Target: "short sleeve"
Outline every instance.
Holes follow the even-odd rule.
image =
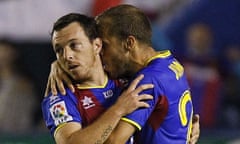
[[[77,107],[77,100],[74,94],[68,90],[67,89],[67,93],[65,96],[61,95],[59,95],[55,96],[50,94],[49,96],[43,99],[42,104],[42,108],[43,116],[45,123],[47,127],[50,131],[52,135],[53,136],[56,130],[57,129],[62,125],[68,122],[77,122],[81,123],[82,121],[80,114]]]
[[[152,76],[148,74],[144,74],[144,79],[139,82],[138,87],[139,85],[148,84],[154,84],[154,88],[146,90],[145,90],[139,94],[148,94],[153,96],[154,98],[151,100],[147,100],[147,103],[151,106],[148,108],[141,108],[136,110],[130,114],[127,115],[120,120],[122,120],[127,122],[133,125],[139,129],[140,131],[142,127],[143,127],[150,116],[155,107],[158,100],[161,95],[161,87],[157,86],[156,87],[157,83],[155,82],[154,81]],[[157,90],[158,89],[160,90]]]

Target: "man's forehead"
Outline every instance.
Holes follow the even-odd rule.
[[[81,25],[76,22],[74,22],[69,24],[63,28],[59,30],[55,31],[54,32],[55,36],[56,34],[59,35],[64,35],[71,34],[75,34],[79,32],[84,32],[84,31]]]
[[[83,29],[79,24],[76,24],[72,23],[74,24],[69,24],[69,25],[65,27],[60,30],[56,31],[53,32],[52,41],[60,41],[69,39],[73,39],[77,38],[81,35],[85,35],[85,33]]]
[[[60,31],[56,31],[53,33],[52,42],[54,45],[62,42],[67,41],[71,34],[71,32],[66,32],[68,31],[64,32]]]

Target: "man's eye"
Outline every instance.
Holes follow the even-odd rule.
[[[77,45],[75,43],[71,43],[70,46],[72,48],[73,48]]]
[[[61,53],[62,49],[63,48],[57,47],[55,49],[56,54],[57,53]]]
[[[82,44],[80,43],[72,43],[71,42],[70,47],[74,49],[79,48],[81,48]]]

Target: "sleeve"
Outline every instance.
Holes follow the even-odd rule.
[[[50,131],[52,135],[53,137],[55,132],[55,131],[61,127],[64,124],[68,122],[76,122],[81,123],[82,121],[82,119],[79,112],[77,108],[77,100],[74,94],[68,90],[67,89],[67,93],[65,96],[61,95],[56,95],[58,96],[51,95],[51,94],[42,101],[42,108],[43,116],[45,123],[47,127]]]
[[[151,106],[148,108],[140,108],[120,119],[122,120],[133,125],[139,130],[143,127],[150,116],[156,105],[160,96],[161,96],[162,87],[153,80],[154,79],[151,74],[144,74],[144,79],[140,81],[141,82],[137,85],[150,84],[150,83],[154,84],[154,88],[146,90],[145,90],[139,94],[148,94],[153,96],[154,98],[151,100],[147,100],[147,103]]]

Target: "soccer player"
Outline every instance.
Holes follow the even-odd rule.
[[[118,5],[120,6],[113,7],[100,14],[96,19],[98,25],[100,37],[101,37],[103,42],[102,57],[102,61],[105,69],[111,78],[126,78],[130,80],[144,73],[144,79],[138,84],[143,84],[150,83],[154,84],[154,88],[143,92],[145,94],[149,94],[154,96],[153,100],[148,101],[150,107],[146,109],[138,109],[132,113],[124,117],[119,123],[110,136],[109,143],[126,142],[135,131],[135,142],[139,144],[156,144],[160,143],[167,144],[186,144],[189,140],[190,137],[193,111],[192,106],[190,89],[182,66],[173,56],[169,51],[164,51],[158,52],[153,49],[151,45],[151,26],[148,19],[141,10],[133,6],[127,5]]]
[[[135,132],[135,143],[144,144],[167,143],[188,143],[191,131],[192,117],[193,112],[192,107],[191,96],[183,68],[179,62],[175,59],[169,51],[156,52],[151,46],[151,26],[146,16],[138,9],[129,5],[121,5],[108,9],[96,18],[98,25],[100,36],[103,40],[102,59],[105,69],[111,78],[126,78],[131,80],[141,74],[144,74],[144,79],[139,84],[153,83],[155,87],[142,93],[154,95],[154,99],[149,102],[150,108],[144,109],[139,109],[128,115],[122,119],[114,130],[107,142],[110,143],[123,143],[127,141],[131,135]]]
[[[136,88],[137,83],[143,78],[143,76],[137,77],[127,90],[123,92],[119,98],[118,97],[122,89],[122,85],[120,81],[109,80],[103,69],[99,53],[100,53],[102,46],[102,41],[99,39],[96,27],[96,23],[94,19],[80,14],[69,14],[62,17],[54,24],[52,32],[52,42],[54,50],[56,54],[57,60],[62,67],[72,79],[75,83],[75,91],[73,94],[68,88],[66,91],[66,96],[59,95],[57,96],[51,94],[43,99],[42,106],[43,116],[47,126],[54,137],[57,144],[92,144],[90,143],[99,144],[105,141],[116,126],[121,117],[140,107],[149,107],[149,105],[141,100],[151,99],[152,96],[145,94],[137,95],[142,91],[153,88],[153,84],[145,84]]]

